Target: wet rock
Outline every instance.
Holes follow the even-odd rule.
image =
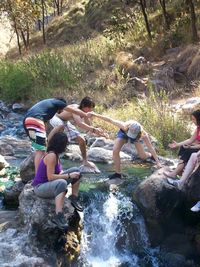
[[[82,161],[82,158],[80,149],[78,145],[74,144],[70,144],[67,148],[67,152],[65,153],[64,158],[69,159],[73,161]]]
[[[167,180],[163,173],[164,168],[155,172],[148,178],[141,183],[140,183],[134,193],[134,198],[137,204],[143,213],[146,220],[151,242],[153,245],[157,245],[163,240],[165,233],[165,226],[169,221],[172,215],[175,208],[182,203],[183,199],[182,193],[177,188],[172,186],[167,183]]]
[[[79,167],[79,171],[82,173],[101,173],[101,172],[98,167],[94,164],[94,167],[90,167],[88,166],[82,165]]]
[[[34,160],[34,153],[31,153],[25,160],[21,162],[20,167],[20,175],[21,179],[25,184],[29,181],[31,181],[34,177],[35,173]]]
[[[31,146],[30,141],[26,140],[22,140],[9,135],[8,137],[8,135],[3,137],[0,140],[0,154],[2,154],[4,156],[16,156],[21,157],[25,155],[27,155],[31,153]]]
[[[37,232],[43,233],[43,235],[48,232],[52,232],[56,230],[57,228],[55,224],[53,223],[53,219],[55,215],[55,203],[54,199],[44,199],[40,198],[35,195],[34,190],[30,183],[29,183],[25,185],[25,186],[19,197],[19,208],[20,216],[24,224],[26,224],[29,228],[33,228]],[[64,208],[64,212],[66,220],[70,221],[72,220],[75,213],[76,213],[74,207],[72,206],[70,201],[66,198],[65,201]],[[56,236],[49,237],[51,238],[52,242],[55,237]],[[47,238],[48,240],[48,237],[43,236],[43,238]]]
[[[5,189],[3,193],[4,199],[4,203],[6,206],[13,207],[17,207],[19,204],[19,196],[22,191],[24,187],[24,183],[21,181],[19,181],[14,184],[14,185],[10,187]]]
[[[25,104],[18,103],[14,103],[12,106],[12,110],[15,112],[24,112],[26,109],[24,105]]]
[[[88,159],[92,161],[97,162],[111,163],[112,161],[112,152],[111,150],[107,150],[103,148],[97,147],[93,147],[89,149],[88,154]],[[125,160],[131,160],[131,156],[124,153],[125,152],[120,152],[120,157],[122,161]]]
[[[183,113],[188,114],[190,114],[195,110],[200,108],[200,97],[194,97],[189,99],[184,103],[186,104],[183,104],[181,108]]]
[[[36,196],[34,192],[33,188],[29,182],[25,186],[19,197],[19,213],[21,220],[25,226],[30,235],[30,239],[35,239],[42,244],[48,244],[48,248],[53,248],[58,242],[60,239],[62,248],[64,244],[69,260],[76,258],[79,254],[80,250],[80,242],[82,226],[81,220],[78,212],[74,208],[71,203],[66,197],[63,210],[66,220],[68,221],[69,227],[67,234],[59,230],[55,224],[53,223],[53,219],[55,215],[55,203],[54,199],[43,199]]]
[[[0,157],[0,170],[4,169],[4,168],[9,166],[9,164],[1,154]]]
[[[199,178],[200,174],[200,165],[197,169],[191,176],[188,180],[189,181],[185,183],[183,187],[183,190],[185,198],[185,202],[189,203],[191,205],[200,200],[200,182]]]
[[[0,233],[3,230],[7,229],[9,227],[15,227],[19,225],[17,224],[18,218],[18,211],[13,211],[4,210],[0,211]]]
[[[101,147],[105,149],[111,150],[113,149],[114,141],[112,140],[101,137],[100,138],[96,138],[94,142],[92,144],[90,148],[99,147]]]
[[[167,254],[163,254],[162,257],[164,259],[165,265],[163,266],[169,267],[167,266],[174,267],[184,267],[182,266],[187,267],[187,266],[189,267],[189,265],[186,265],[186,260],[184,256],[179,254],[171,253],[165,253]]]

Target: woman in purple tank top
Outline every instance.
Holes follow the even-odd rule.
[[[72,194],[70,197],[72,205],[78,210],[80,211],[84,210],[78,201],[78,196],[80,180],[80,171],[70,172],[70,169],[64,173],[60,162],[59,155],[65,151],[68,141],[66,134],[61,132],[58,132],[53,135],[49,141],[47,148],[47,152],[41,160],[35,177],[32,183],[34,187],[34,191],[36,195],[42,198],[55,198],[55,209],[56,215],[53,221],[58,227],[59,229],[63,230],[67,230],[67,223],[64,216],[63,209],[64,202],[68,184],[71,183],[72,185]]]

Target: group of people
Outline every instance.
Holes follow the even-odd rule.
[[[83,212],[83,208],[78,198],[80,180],[81,174],[78,169],[70,169],[63,172],[59,156],[65,151],[68,144],[71,140],[77,141],[79,145],[83,160],[83,164],[92,168],[96,167],[93,162],[88,161],[87,157],[86,142],[84,138],[80,133],[76,127],[77,126],[86,131],[98,136],[108,137],[108,133],[101,128],[91,126],[91,118],[95,117],[105,121],[119,128],[114,144],[113,151],[113,160],[115,172],[107,178],[112,179],[121,178],[120,152],[124,144],[128,142],[134,144],[140,158],[144,160],[150,158],[154,160],[158,168],[162,166],[155,150],[150,140],[149,135],[144,129],[140,123],[134,120],[124,122],[110,118],[110,117],[98,114],[93,111],[95,104],[91,97],[86,96],[81,101],[79,105],[75,104],[67,105],[66,100],[62,98],[54,98],[42,100],[33,106],[28,110],[24,119],[23,124],[25,130],[32,143],[32,147],[35,152],[34,160],[35,170],[35,176],[33,182],[34,190],[35,194],[42,198],[50,198],[55,199],[55,214],[54,223],[61,229],[67,229],[67,223],[63,211],[64,202],[67,191],[68,184],[71,183],[72,187],[72,193],[70,197],[71,202],[75,209]],[[194,143],[200,141],[200,133],[198,127],[195,133],[190,139],[180,143],[173,142],[171,145],[172,148],[180,146],[180,155],[182,160],[175,171],[170,173],[165,173],[166,175],[174,178],[184,167],[186,163],[186,150],[188,151],[188,146]],[[185,175],[190,175],[200,153],[196,146],[195,154],[193,153],[185,169]],[[192,116],[193,120],[196,125],[200,125],[200,111],[196,111]],[[52,128],[47,139],[47,127],[50,124]],[[143,143],[147,146],[148,152],[144,149]],[[175,180],[169,180],[169,182],[174,185]]]
[[[178,157],[179,155],[179,161],[177,166],[174,171],[164,172],[164,174],[169,178],[167,179],[168,183],[180,189],[184,188],[183,187],[188,181],[193,171],[199,166],[200,154],[200,110],[197,110],[191,113],[192,122],[195,124],[196,128],[194,132],[190,138],[178,143],[179,142],[173,141],[170,145],[169,143],[169,147],[173,149],[175,148],[179,148]],[[190,209],[195,212],[196,212],[200,211],[200,201],[199,201]],[[182,175],[180,179],[176,179],[178,175]]]

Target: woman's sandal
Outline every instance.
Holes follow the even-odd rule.
[[[167,182],[171,185],[179,189],[180,189],[180,180],[176,180],[169,178],[167,178]]]

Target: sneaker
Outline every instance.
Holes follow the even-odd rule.
[[[200,201],[198,201],[191,209],[191,211],[195,212],[199,212],[200,210]]]
[[[61,230],[65,230],[65,232],[68,228],[68,224],[65,219],[64,214],[63,212],[58,212],[58,215],[57,213],[54,219],[53,218],[53,223],[55,223],[57,227]]]
[[[119,173],[115,173],[113,174],[108,176],[109,179],[112,180],[110,179],[122,178],[122,175]]]
[[[80,202],[78,201],[78,197],[74,195],[71,195],[69,198],[73,207],[78,211],[82,212],[84,209]]]
[[[180,188],[180,180],[176,180],[169,178],[167,178],[167,182],[171,185],[177,187],[179,190]]]

